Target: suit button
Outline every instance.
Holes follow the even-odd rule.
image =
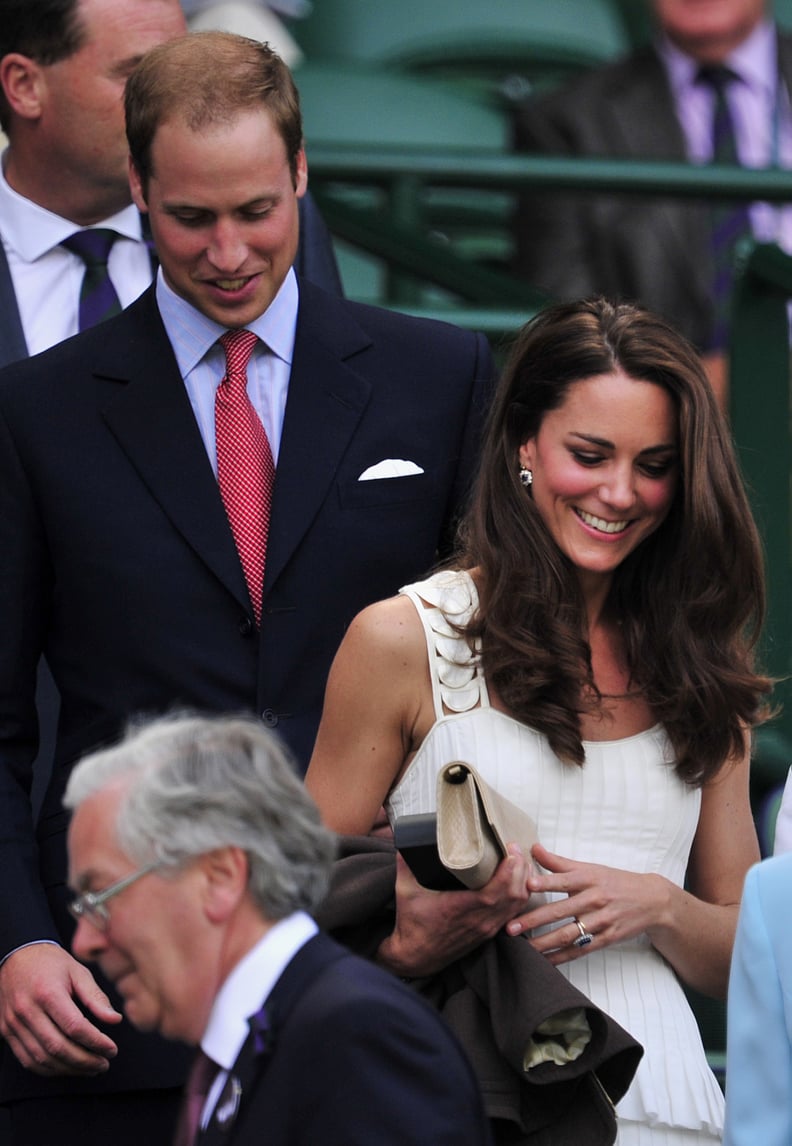
[[[255,634],[255,625],[251,618],[247,617],[243,617],[239,624],[239,633],[244,638],[249,638]]]
[[[279,722],[279,715],[270,709],[267,709],[262,712],[262,722],[269,727],[273,728],[277,726]]]

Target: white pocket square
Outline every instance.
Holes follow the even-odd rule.
[[[395,478],[423,473],[425,471],[415,463],[411,461],[400,459],[384,459],[384,460],[366,469],[357,480],[362,481],[385,478]]]

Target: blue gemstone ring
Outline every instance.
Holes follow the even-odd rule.
[[[577,917],[573,917],[579,931],[579,935],[571,944],[577,948],[581,948],[590,944],[593,940],[593,935],[587,931],[584,925]]]

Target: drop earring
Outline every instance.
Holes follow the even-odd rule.
[[[526,488],[531,486],[533,481],[533,474],[531,470],[521,465],[519,472],[519,479],[523,485]]]

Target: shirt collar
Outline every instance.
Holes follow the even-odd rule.
[[[4,171],[7,148],[0,158],[0,215],[3,221],[3,239],[26,262],[34,262],[80,228],[73,221],[67,220],[19,194],[7,182]],[[139,242],[142,238],[142,232],[140,215],[136,207],[131,204],[119,212],[96,225],[111,228],[124,237]]]
[[[167,285],[161,267],[156,282],[157,303],[167,332],[172,343],[182,377],[186,377],[211,349],[227,328],[204,315]],[[299,300],[299,291],[295,273],[292,267],[276,295],[264,313],[247,325],[274,354],[290,366],[293,356]]]
[[[233,1066],[249,1033],[248,1020],[266,1000],[281,975],[294,956],[319,930],[311,917],[300,910],[276,923],[233,969],[224,982],[215,999],[201,1043],[202,1050],[227,1072]]]
[[[778,78],[778,62],[777,31],[774,21],[767,19],[759,22],[750,34],[723,62],[736,73],[745,84],[775,96]],[[661,32],[656,40],[657,50],[665,65],[671,86],[677,99],[695,83],[700,65],[694,58],[683,51]]]

